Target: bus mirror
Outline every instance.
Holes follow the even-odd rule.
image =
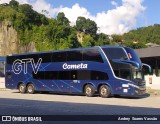
[[[150,66],[150,65],[142,63],[142,67],[144,74],[148,74],[151,75],[152,74],[152,70]]]

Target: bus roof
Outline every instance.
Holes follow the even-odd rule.
[[[17,54],[11,54],[7,56],[12,56],[25,55],[38,54],[46,53],[51,52],[59,52],[68,51],[81,50],[89,49],[93,49],[101,47],[102,48],[125,48],[122,46],[110,46],[106,45],[108,46],[98,46],[83,48],[76,48],[61,50],[54,50],[46,51],[36,52],[32,52]]]

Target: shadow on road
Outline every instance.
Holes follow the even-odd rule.
[[[86,119],[88,115],[94,115],[93,118],[90,118],[89,122],[93,120],[97,120],[95,118],[100,116],[97,115],[130,115],[134,116],[137,115],[160,115],[160,108],[155,108],[135,107],[125,106],[111,105],[101,105],[97,104],[79,103],[62,102],[48,101],[29,100],[19,99],[14,99],[0,98],[0,115],[56,115],[60,115],[58,118],[60,122],[62,121],[64,116],[62,115],[70,115],[70,118],[72,118],[76,117],[77,119],[76,121],[83,121],[83,117],[81,119],[81,116],[78,119],[77,117],[77,116],[81,115],[83,116],[83,115],[87,116],[85,117]],[[95,123],[103,124],[104,122],[101,116],[98,121],[93,122],[92,124],[97,124]],[[71,121],[73,122],[66,121],[70,124],[75,123],[75,122]],[[121,123],[125,124],[125,121],[123,121],[119,123]],[[111,121],[110,123],[115,123]],[[88,122],[84,122],[87,124],[88,124]],[[54,116],[53,116],[53,120],[54,120]],[[82,123],[80,122],[77,124]]]
[[[74,93],[67,93],[69,92],[65,93],[66,92],[62,93],[58,92],[52,92],[45,91],[41,92],[37,92],[34,94],[41,94],[54,95],[52,94],[59,95],[74,96],[86,96],[84,94]],[[118,95],[113,95],[108,98],[115,98],[130,99],[141,99],[146,98],[150,96],[151,95],[147,93],[145,94],[140,96],[136,95],[138,96],[130,96],[120,95],[122,96]],[[100,97],[99,94],[96,94],[92,97]],[[20,93],[18,91],[14,91],[11,93]]]

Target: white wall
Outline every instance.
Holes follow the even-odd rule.
[[[0,88],[5,88],[5,78],[0,78]]]
[[[160,90],[160,77],[156,77],[156,75],[146,75],[145,77],[146,83],[146,87],[153,89],[157,89]]]

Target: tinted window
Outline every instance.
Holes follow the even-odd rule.
[[[78,72],[77,70],[77,79],[80,80],[91,80],[91,71],[85,70],[87,71],[83,70],[79,70]]]
[[[38,55],[40,59],[41,57],[42,59],[42,63],[52,62],[52,53],[43,53]]]
[[[6,58],[7,64],[11,64],[15,61],[15,57],[13,56],[9,56]]]
[[[70,80],[71,79],[70,76],[70,72],[66,71],[60,71],[58,75],[58,79],[61,80]]]
[[[128,59],[128,58],[125,52],[122,48],[103,48],[104,51],[109,60],[116,59]]]
[[[130,80],[131,78],[131,71],[128,69],[120,69],[120,76],[121,78]]]
[[[77,71],[75,70],[73,71],[41,71],[36,74],[33,73],[33,78],[35,79],[50,80],[108,80],[108,76],[107,73],[96,71],[81,70]]]
[[[83,61],[90,61],[103,62],[102,58],[98,50],[96,49],[92,49],[90,50],[84,50],[83,53]]]
[[[52,57],[52,61],[55,62],[64,62],[68,59],[67,58],[66,52],[54,52]]]
[[[26,58],[33,58],[34,60],[34,62],[38,62],[39,58],[38,54],[29,54],[31,55],[26,55]]]
[[[103,72],[96,71],[92,71],[91,76],[91,80],[108,80],[109,79],[107,74]]]
[[[45,78],[46,80],[50,80],[54,79],[54,80],[58,79],[58,72],[56,71],[47,71],[43,72],[45,73]]]
[[[77,80],[77,71],[70,71],[71,80]]]
[[[82,51],[68,51],[67,54],[67,61],[82,61]]]
[[[19,55],[17,56],[8,56],[6,60],[7,60],[7,64],[13,64],[14,61],[18,59],[25,59],[26,57],[26,55]]]
[[[87,71],[77,71],[77,79],[80,80],[108,80],[109,78],[108,79],[108,74],[103,72],[97,71],[91,71],[85,70]]]
[[[114,70],[115,75],[118,77],[125,79],[131,80],[131,73],[130,69],[121,69],[117,70]]]
[[[43,71],[39,71],[36,75],[33,71],[32,74],[34,79],[39,79],[37,80],[43,79],[41,80],[45,79],[45,75],[44,77],[45,73]]]

